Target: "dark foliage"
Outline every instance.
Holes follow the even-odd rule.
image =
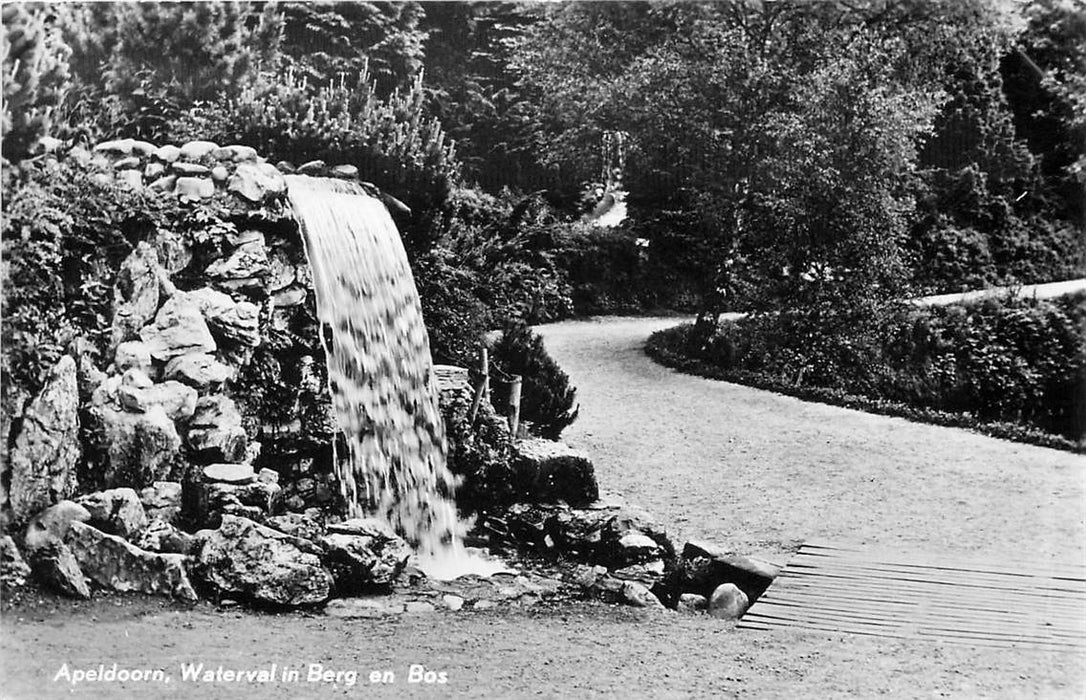
[[[494,407],[500,413],[505,413],[509,403],[510,380],[514,374],[522,377],[521,419],[531,424],[531,429],[539,435],[549,439],[558,439],[562,431],[576,419],[579,409],[575,407],[576,391],[570,384],[568,376],[547,353],[541,337],[525,324],[518,323],[508,326],[494,346],[492,360],[496,370],[491,398]]]
[[[673,354],[717,369],[724,377],[776,387],[790,387],[789,393],[829,392],[914,408],[922,416],[926,412],[960,414],[985,423],[1008,423],[1055,436],[1069,444],[1086,439],[1083,410],[1086,382],[1086,297],[1079,295],[1051,302],[1016,298],[990,299],[970,305],[930,308],[900,307],[872,317],[827,310],[822,315],[802,317],[797,314],[756,316],[722,324],[718,328],[690,326],[654,343]]]

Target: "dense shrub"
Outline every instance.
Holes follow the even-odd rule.
[[[380,97],[365,69],[349,82],[345,75],[330,84],[312,85],[292,74],[264,78],[245,88],[237,99],[225,100],[192,112],[177,130],[187,138],[205,138],[221,143],[237,143],[251,146],[272,162],[283,160],[298,165],[319,159],[331,165],[348,164],[358,167],[361,180],[368,181],[408,204],[413,214],[398,220],[409,250],[424,251],[432,245],[430,220],[444,205],[459,176],[459,165],[452,145],[437,120],[425,117],[425,93],[420,76],[405,90],[395,90],[387,99]]]
[[[803,392],[810,388],[908,406],[927,411],[969,415],[979,421],[1016,424],[1075,442],[1086,438],[1082,412],[1086,363],[1086,296],[1076,296],[1053,302],[1014,298],[990,299],[969,305],[929,308],[897,307],[875,316],[828,310],[819,315],[780,314],[749,317],[712,328],[691,326],[665,341],[669,350],[719,369],[722,376],[744,382]]]
[[[504,414],[509,402],[510,380],[514,374],[522,376],[521,419],[529,424],[532,431],[547,439],[558,439],[562,431],[576,419],[579,410],[574,405],[577,391],[570,385],[568,376],[547,353],[541,337],[523,323],[508,325],[493,348],[493,362],[495,373],[491,398],[494,408]]]
[[[25,156],[37,139],[49,132],[54,111],[63,99],[69,83],[68,56],[71,50],[63,40],[48,7],[18,3],[6,3],[2,9],[3,31],[0,35],[3,76],[3,107],[0,129],[3,156],[13,161]]]

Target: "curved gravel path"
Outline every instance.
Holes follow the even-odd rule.
[[[548,348],[578,388],[580,418],[563,434],[563,440],[592,454],[601,488],[649,510],[670,527],[781,562],[803,540],[816,539],[915,550],[999,557],[1084,561],[1086,548],[1086,457],[982,436],[964,430],[928,425],[800,400],[734,384],[685,375],[652,362],[642,351],[650,332],[680,323],[677,318],[609,318],[539,326]]]

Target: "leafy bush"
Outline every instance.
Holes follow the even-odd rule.
[[[729,379],[801,393],[817,390],[907,406],[937,413],[964,414],[985,422],[1015,424],[1075,442],[1086,438],[1080,398],[1086,387],[1086,294],[1053,302],[1013,298],[989,299],[970,305],[929,308],[895,307],[876,315],[861,316],[854,311],[752,316],[714,328],[690,326],[666,341],[668,352],[705,363]]]
[[[28,6],[21,3],[7,3],[2,10],[3,30],[2,36],[3,102],[3,111],[0,123],[4,157],[13,161],[24,157],[38,138],[48,133],[54,111],[61,102],[69,83],[68,66],[67,62],[70,49],[63,40],[46,6]]]
[[[515,323],[505,329],[493,349],[493,364],[496,371],[492,381],[491,401],[498,412],[504,414],[509,402],[510,380],[513,374],[522,376],[521,419],[530,424],[531,429],[541,436],[550,439],[558,439],[562,431],[576,419],[579,409],[574,406],[577,391],[570,385],[568,376],[547,353],[542,338],[523,323]]]

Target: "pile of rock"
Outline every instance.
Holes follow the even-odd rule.
[[[701,541],[689,541],[680,550],[662,528],[647,514],[620,503],[598,502],[588,507],[576,508],[563,504],[515,504],[500,515],[488,518],[486,525],[497,537],[517,546],[525,545],[583,562],[570,576],[574,582],[609,599],[622,601],[641,607],[665,607],[688,611],[704,610],[714,617],[737,619],[766,589],[778,573],[778,567],[770,563],[736,554]]]

